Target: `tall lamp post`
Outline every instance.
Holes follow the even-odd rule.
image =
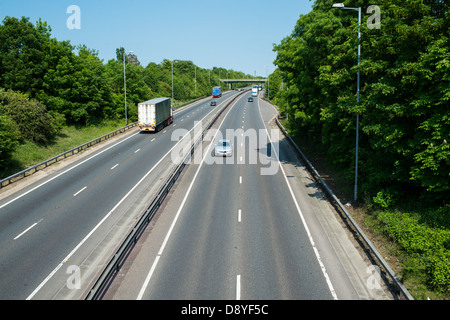
[[[361,7],[355,8],[347,7],[342,3],[336,3],[332,5],[332,8],[339,8],[342,10],[353,10],[358,11],[358,43],[357,62],[358,66],[357,81],[357,105],[359,105],[360,93],[360,55],[361,51],[360,46],[361,35],[360,31],[361,21]],[[358,191],[358,156],[359,134],[359,112],[357,112],[356,119],[356,141],[355,164],[355,175],[354,198],[354,202],[357,203]]]
[[[124,49],[123,53],[123,57],[124,75],[124,93],[125,105],[125,109],[126,125],[128,125],[127,109],[126,92],[126,70],[125,53],[125,49]],[[132,54],[135,52],[133,51],[128,52],[131,54]]]
[[[172,64],[172,102],[174,105],[174,79],[173,75],[174,67],[174,62],[178,62],[180,60],[173,60],[171,64]]]

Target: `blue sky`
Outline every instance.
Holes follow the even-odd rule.
[[[134,51],[143,66],[151,62],[159,63],[164,59],[190,60],[202,68],[223,67],[244,72],[253,75],[265,76],[274,70],[273,60],[277,57],[272,47],[274,43],[278,44],[285,37],[290,35],[300,15],[310,12],[313,1],[307,0],[227,0],[223,1],[199,0],[23,0],[0,0],[0,17],[2,21],[5,16],[28,17],[33,24],[40,18],[52,27],[52,36],[60,40],[69,40],[72,45],[84,44],[89,48],[98,50],[99,56],[105,62],[115,57],[115,49],[122,46],[128,51]],[[67,21],[73,13],[67,13],[67,9],[71,4],[80,7],[80,29],[68,29]]]

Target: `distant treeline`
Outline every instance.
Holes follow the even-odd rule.
[[[381,206],[388,207],[408,199],[449,208],[450,190],[450,40],[449,35],[450,11],[448,1],[428,0],[401,1],[397,0],[381,0],[376,2],[380,10],[378,28],[369,28],[374,21],[373,12],[366,13],[367,8],[375,2],[366,0],[351,1],[347,7],[362,7],[361,40],[361,63],[360,104],[356,103],[358,11],[332,9],[333,0],[316,0],[310,13],[301,15],[292,33],[275,46],[277,70],[270,76],[270,98],[275,99],[283,115],[288,115],[288,126],[295,135],[305,137],[317,145],[322,145],[329,159],[352,181],[355,167],[355,143],[356,115],[360,114],[359,147],[359,199],[368,196]]]
[[[104,63],[98,56],[98,52],[83,45],[75,47],[68,41],[59,41],[51,36],[51,27],[40,19],[34,24],[27,18],[5,17],[0,28],[0,164],[8,160],[18,143],[25,139],[40,143],[46,143],[54,137],[64,125],[86,125],[95,124],[105,119],[125,119],[124,70],[124,54],[126,67],[126,93],[128,117],[130,121],[137,121],[137,103],[156,97],[172,97],[172,61],[164,59],[160,64],[150,63],[145,67],[141,65],[136,55],[128,53],[121,47],[116,50],[116,58]],[[177,61],[173,65],[173,92],[175,101],[183,101],[212,94],[212,86],[223,85],[219,83],[219,76],[248,77],[241,72],[214,67],[210,70],[196,67],[192,61]]]

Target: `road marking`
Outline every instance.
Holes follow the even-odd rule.
[[[110,149],[114,147],[139,134],[139,132],[138,132],[126,138],[107,148],[100,152],[81,162],[68,169],[57,175],[39,185],[20,195],[6,203],[0,206],[0,210],[1,209],[6,206],[30,193],[35,190],[41,187],[59,177],[68,172],[74,169],[88,161],[100,155]]]
[[[156,140],[156,138],[154,138],[150,141],[152,142]]]
[[[236,284],[236,300],[240,300],[241,296],[241,275],[237,275]]]
[[[78,250],[92,235],[109,217],[120,205],[133,192],[162,161],[166,156],[170,154],[175,147],[187,136],[194,130],[196,126],[195,126],[169,150],[139,181],[112,209],[106,214],[103,218],[81,241],[54,269],[38,286],[25,300],[31,300],[41,289],[53,276]],[[81,162],[75,166],[50,179],[38,186],[32,189],[18,197],[1,206],[0,209],[5,206],[29,193],[34,190],[55,179],[65,173],[90,160],[106,151],[140,133],[138,132],[113,145],[93,156]],[[215,110],[213,109],[203,118],[201,119],[199,123],[203,123],[201,122]]]
[[[34,227],[44,219],[42,219],[40,220],[29,227],[21,233],[14,238],[14,240],[17,240],[19,238]]]
[[[137,149],[134,153],[138,153],[141,149]]]
[[[119,167],[119,164],[114,165],[112,168],[111,166],[111,170],[115,169],[118,165]]]
[[[149,272],[146,277],[142,286],[136,299],[141,300],[145,292],[152,277],[153,273],[169,239],[183,208],[192,189],[200,170],[205,162],[205,157],[209,154],[213,144],[211,143],[208,147],[208,152],[205,153],[199,166],[188,188],[177,212],[162,243],[159,251],[155,259]],[[228,111],[219,126],[220,129],[227,116],[234,106],[239,99],[238,99]],[[215,140],[219,131],[218,129],[212,138],[211,141]],[[189,131],[185,136],[191,133]],[[181,142],[184,137],[178,141]]]
[[[86,186],[74,194],[72,195],[75,197],[82,192],[88,187]]]
[[[284,178],[289,190],[302,222],[317,259],[332,296],[334,300],[338,300],[338,298],[330,279],[328,275],[325,267],[320,256],[319,251],[316,246],[311,233],[301,210],[288,179],[285,171],[282,165],[267,129],[259,106],[259,98],[258,101],[258,107],[261,119],[264,125],[265,130],[270,143],[274,154],[278,162],[278,164],[282,171]]]
[[[241,222],[241,209],[239,209],[238,212],[238,222]]]
[[[239,179],[239,183],[242,184],[242,176],[240,176]],[[242,161],[242,156],[240,159],[241,163]]]

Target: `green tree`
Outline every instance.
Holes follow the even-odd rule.
[[[14,151],[18,144],[19,133],[16,125],[10,116],[8,116],[4,110],[4,107],[0,105],[0,167],[5,168],[10,160]]]
[[[448,115],[449,87],[449,19],[447,3],[440,1],[411,1],[385,0],[378,3],[382,13],[381,29],[369,29],[365,23],[365,9],[372,3],[362,0],[352,3],[352,7],[362,7],[363,14],[361,50],[361,103],[356,105],[357,43],[357,15],[347,10],[330,9],[334,1],[316,0],[311,12],[300,17],[291,35],[273,48],[277,53],[276,63],[282,73],[286,88],[277,93],[277,97],[282,100],[292,126],[317,143],[321,143],[334,163],[351,177],[354,170],[355,115],[360,113],[360,189],[373,196],[382,191],[394,202],[402,195],[417,196],[433,201],[448,201],[449,187],[448,181],[450,169],[448,140],[450,124]]]
[[[21,140],[29,140],[38,143],[48,143],[58,132],[59,127],[52,116],[47,111],[46,107],[36,99],[30,99],[24,94],[23,94],[9,90],[7,91],[0,89],[0,102],[2,115],[9,117],[13,122],[18,131],[13,130],[13,135],[18,137]],[[7,120],[4,125],[8,124]]]
[[[48,38],[48,34],[46,26],[41,23],[38,30],[27,18],[22,17],[20,20],[13,17],[5,17],[0,28],[0,86],[14,90],[30,94],[35,94],[42,86],[42,80],[46,71],[47,65],[45,57],[45,49]]]

